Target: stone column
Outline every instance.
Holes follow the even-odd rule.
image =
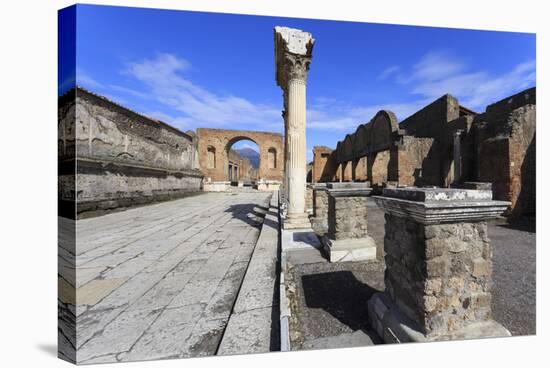
[[[288,173],[288,118],[288,95],[286,89],[283,89],[283,104],[284,108],[282,114],[284,125],[284,160],[283,164],[284,172],[283,181],[284,185],[283,196],[283,207],[284,214],[285,218],[288,207],[288,190],[289,186]]]
[[[361,261],[373,260],[376,259],[376,244],[373,238],[368,235],[367,230],[367,197],[371,192],[370,183],[366,182],[364,183],[328,183],[326,190],[328,194],[328,230],[326,234],[322,239],[323,245],[330,262]]]
[[[276,79],[278,84],[283,90],[287,99],[286,117],[287,121],[287,133],[285,137],[287,148],[287,168],[288,188],[286,192],[288,196],[288,207],[286,217],[283,224],[283,228],[290,229],[307,228],[311,226],[305,209],[306,187],[306,143],[305,139],[306,119],[306,80],[309,67],[314,40],[310,34],[300,30],[283,27],[275,27]]]
[[[453,135],[454,139],[453,154],[454,175],[453,182],[456,183],[461,181],[462,172],[461,151],[461,138],[463,131],[461,130],[456,130]]]
[[[509,332],[491,318],[491,264],[492,251],[487,232],[486,220],[498,216],[509,206],[509,202],[492,200],[492,192],[488,190],[398,188],[390,189],[385,188],[382,196],[373,197],[378,205],[385,213],[386,220],[384,245],[386,269],[385,274],[385,292],[375,294],[368,302],[370,324],[386,342],[434,341],[486,337],[509,336]]]

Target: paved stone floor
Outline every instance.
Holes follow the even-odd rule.
[[[244,190],[234,193],[211,193],[143,207],[90,219],[78,221],[76,259],[78,271],[76,276],[77,298],[77,358],[80,363],[91,363],[203,356],[216,354],[259,234],[262,221],[269,204],[271,193]]]
[[[292,311],[297,316],[290,327],[293,349],[309,349],[323,347],[317,342],[332,338],[335,343],[331,347],[344,347],[350,336],[362,336],[357,332],[362,332],[363,340],[357,339],[353,346],[372,344],[364,338],[369,335],[375,344],[379,342],[368,326],[366,302],[375,291],[384,289],[384,262],[362,262],[330,263],[316,253],[310,252],[288,258],[293,265],[288,279],[295,291],[291,297]],[[488,229],[493,248],[493,297],[492,306],[494,319],[505,326],[514,335],[534,334],[536,323],[535,260],[536,256],[535,237],[533,221],[525,222],[511,226],[506,224],[490,223]],[[369,199],[368,230],[379,246],[383,246],[384,232],[384,213]],[[334,338],[338,336],[345,336],[343,340]]]

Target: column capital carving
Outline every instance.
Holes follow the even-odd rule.
[[[315,41],[310,33],[302,31],[298,29],[293,29],[285,27],[275,27],[274,31],[275,41],[276,81],[281,88],[286,89],[290,80],[296,80],[306,82],[307,74],[311,60],[312,52]]]
[[[287,81],[296,80],[301,81],[305,83],[307,80],[307,75],[311,61],[311,57],[304,56],[300,55],[286,54],[283,66],[284,77]]]

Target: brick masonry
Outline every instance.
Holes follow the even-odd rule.
[[[382,186],[392,183],[407,186],[433,186],[446,187],[464,182],[488,182],[493,184],[493,199],[509,201],[513,204],[505,214],[516,216],[535,214],[536,190],[536,88],[531,88],[490,105],[480,114],[461,106],[455,97],[447,94],[431,103],[399,123],[391,111],[380,111],[366,124],[360,124],[353,134],[347,134],[327,159],[314,154],[313,171],[325,173],[323,177],[314,177],[322,182],[335,181],[371,181],[373,187]],[[460,167],[456,171],[454,159],[454,134],[460,131]]]
[[[228,152],[233,144],[241,140],[250,140],[257,144],[260,150],[260,166],[258,172],[258,179],[283,181],[284,154],[283,147],[283,136],[277,133],[254,131],[245,131],[217,129],[197,128],[198,144],[198,161],[205,178],[209,178],[213,181],[224,181],[228,180]],[[209,164],[208,159],[209,150],[215,156],[214,160],[215,164]]]

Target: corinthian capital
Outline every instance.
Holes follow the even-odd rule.
[[[307,74],[312,58],[298,55],[290,55],[289,53],[286,57],[284,68],[285,68],[286,77],[289,81],[292,80],[297,79],[305,82],[307,78]]]
[[[289,81],[297,79],[306,82],[307,74],[311,60],[313,47],[315,41],[310,33],[295,29],[284,27],[275,27],[275,47],[276,69],[276,76],[277,84],[283,89],[287,87]]]

